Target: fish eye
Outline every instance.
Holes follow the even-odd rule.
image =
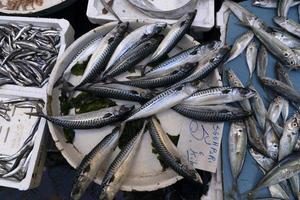
[[[289,54],[286,52],[284,54],[285,57],[288,57]]]
[[[293,122],[295,123],[292,123],[292,127],[297,127],[297,123]]]
[[[291,62],[290,60],[290,64],[293,65],[296,63],[292,60]]]

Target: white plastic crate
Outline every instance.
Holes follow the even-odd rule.
[[[171,24],[175,22],[175,20],[168,20],[164,19],[152,18],[144,14],[132,5],[126,0],[113,0],[113,9],[120,18],[125,21],[137,20],[141,22],[150,23],[159,21],[163,21]],[[195,9],[197,9],[197,14],[193,23],[192,26],[196,31],[207,31],[211,29],[214,25],[215,19],[215,15],[214,11],[215,7],[214,0],[199,0]],[[116,19],[111,13],[103,14],[102,11],[103,7],[100,0],[89,0],[87,10],[87,15],[89,19],[92,23],[99,24],[103,24],[107,22],[116,21]],[[163,1],[159,0],[152,0],[151,2],[163,10],[167,10],[177,8],[177,4],[182,5],[188,0],[167,0]]]
[[[46,156],[46,149],[48,129],[45,119],[41,119],[39,124],[31,157],[29,163],[28,170],[24,179],[20,181],[14,181],[2,178],[0,178],[0,186],[15,188],[21,190],[25,190],[36,187],[40,184],[43,171],[44,163]],[[0,124],[1,128],[0,137],[0,153],[7,154],[12,154],[17,151],[24,141],[24,139],[29,130],[33,125],[36,117],[30,117],[23,112],[29,112],[30,110],[21,108],[13,109],[7,113],[11,116],[11,121],[8,122],[0,118]],[[61,45],[59,50],[58,59],[62,54],[66,48],[74,39],[74,33],[73,29],[67,20],[63,19],[32,18],[28,17],[20,17],[0,16],[0,24],[6,23],[27,24],[31,24],[44,27],[52,27],[60,30],[60,37]],[[47,104],[46,99],[46,93],[47,83],[42,88],[30,87],[25,87],[14,85],[5,85],[0,87],[0,100],[21,97],[27,97],[41,99]]]

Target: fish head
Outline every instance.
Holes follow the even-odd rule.
[[[256,91],[255,91],[251,89],[238,87],[239,88],[235,88],[236,92],[238,92],[238,95],[239,93],[241,97],[249,99],[250,98],[256,95]]]
[[[283,52],[284,58],[284,59],[289,66],[298,66],[299,64],[299,60],[297,56],[293,51],[289,49],[290,50],[287,50]]]
[[[284,26],[288,21],[287,22],[286,18],[282,17],[277,17],[279,16],[273,18],[273,19],[276,24]]]
[[[277,82],[273,79],[267,77],[264,77],[260,78],[260,79],[263,85],[270,86],[276,86],[277,84]]]
[[[197,13],[197,9],[194,10],[194,11],[187,13],[186,21],[188,22],[192,22],[194,19]]]
[[[148,34],[157,34],[161,32],[161,31],[167,27],[167,23],[156,23],[152,26],[148,26],[148,29],[146,30]]]
[[[120,115],[121,114],[125,114],[131,112],[134,108],[136,106],[132,105],[122,105],[119,110]]]
[[[225,60],[225,59],[229,53],[230,49],[230,48],[231,47],[226,45],[222,47],[218,49],[217,49],[215,53],[213,53],[209,61],[211,63],[215,63],[213,64],[219,63],[224,60]]]
[[[266,6],[267,5],[267,1],[263,0],[254,0],[252,3],[252,5],[257,6]]]
[[[298,134],[298,131],[300,127],[300,115],[299,111],[293,115],[287,122],[286,125],[288,129],[288,130],[292,132],[292,134]]]
[[[81,197],[84,193],[86,188],[83,186],[89,183],[90,182],[90,178],[87,178],[89,177],[82,175],[84,176],[79,176],[77,180],[74,184],[72,188],[71,195],[70,195],[72,199],[80,199]]]

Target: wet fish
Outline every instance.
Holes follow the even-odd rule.
[[[267,111],[265,107],[264,103],[258,92],[254,89],[256,88],[250,86],[250,90],[251,88],[256,94],[250,99],[250,103],[255,117],[258,124],[261,130],[265,130],[266,121],[266,117]]]
[[[103,178],[100,187],[100,195],[99,199],[104,200],[113,200],[113,199],[115,195],[119,190],[123,182],[131,168],[133,160],[139,148],[145,129],[146,124],[145,122],[141,130],[125,145],[117,156],[114,160],[110,165]]]
[[[280,0],[254,0],[252,4],[252,5],[264,8],[277,8],[278,4],[278,1]],[[291,7],[299,4],[299,2],[295,1],[297,2],[293,2],[291,5]]]
[[[295,175],[289,179],[289,182],[291,186],[292,192],[293,190],[294,197],[298,199],[300,195],[300,190],[299,179],[299,175],[297,174]]]
[[[278,2],[277,11],[277,15],[278,17],[287,18],[288,11],[292,4],[293,4],[294,0],[279,0]]]
[[[91,57],[84,72],[83,76],[82,76],[80,81],[77,86],[78,87],[79,87],[94,80],[97,76],[100,76],[101,71],[102,71],[112,55],[114,51],[122,40],[128,28],[129,23],[127,22],[125,23],[121,23],[119,24],[113,29],[100,41],[99,45]]]
[[[256,64],[257,62],[257,68],[256,72],[258,77],[265,77],[266,75],[267,68],[268,64],[268,56],[267,49],[263,46],[265,45],[261,45],[258,50],[257,59]]]
[[[283,100],[282,98],[283,102],[282,113],[281,114],[284,122],[286,122],[287,119],[289,114],[289,102],[283,98]]]
[[[289,78],[288,72],[288,68],[287,70],[280,62],[277,62],[275,66],[275,70],[276,78],[280,81],[290,86],[291,87],[293,87],[293,84]]]
[[[265,145],[268,151],[270,156],[273,160],[277,160],[279,148],[279,139],[275,132],[271,129],[271,130],[266,131],[264,135],[264,139]]]
[[[159,123],[158,120],[153,117],[149,120],[149,132],[154,146],[158,153],[161,157],[165,164],[169,166],[180,175],[187,179],[188,180],[198,183],[202,183],[202,180],[200,176],[196,170],[190,165],[186,159],[181,156],[176,147],[172,142],[163,129]]]
[[[78,167],[76,171],[76,178],[73,185],[71,193],[71,198],[75,200],[80,199],[89,185],[90,185],[95,178],[98,173],[100,168],[103,164],[103,163],[107,158],[107,157],[111,155],[113,151],[116,147],[118,143],[119,138],[124,128],[118,127],[114,129],[113,129],[111,133],[104,137],[83,159]]]
[[[114,83],[108,84],[99,83],[97,84],[90,85],[86,86],[82,86],[75,89],[77,90],[90,93],[104,98],[110,98],[124,100],[142,102],[144,102],[152,98],[152,95],[149,90],[147,90],[140,88],[119,84],[112,84]]]
[[[274,98],[272,102],[270,103],[267,114],[267,117],[269,121],[267,121],[266,126],[266,127],[265,131],[267,132],[271,130],[272,126],[270,123],[270,121],[274,123],[277,123],[278,120],[282,111],[283,107],[283,101],[284,99],[280,96],[276,96],[278,97]]]
[[[283,135],[282,136],[280,140],[278,161],[279,160],[281,160],[290,154],[291,154],[297,141],[298,137],[298,133],[300,126],[300,114],[298,110],[292,117],[288,119],[284,125]]]
[[[178,104],[191,95],[198,90],[198,89],[190,84],[184,84],[179,86],[171,88],[161,93],[150,100],[143,105],[134,112],[129,118],[125,120],[126,122],[142,118],[145,118],[153,115],[166,110]]]
[[[173,24],[171,28],[161,43],[151,57],[150,62],[155,62],[159,60],[168,54],[176,45],[182,38],[186,33],[190,27],[196,15],[197,11],[194,11],[186,14],[182,17],[174,24]]]
[[[41,109],[37,109],[37,113],[25,113],[32,116],[38,116],[42,117],[55,124],[61,126],[65,128],[80,129],[85,129],[100,128],[109,124],[119,121],[123,119],[133,110],[134,106],[124,105],[120,105],[122,106],[115,106],[98,110],[99,111],[93,111],[85,113],[75,115],[57,116],[51,116],[45,115]]]
[[[103,73],[104,74],[111,70],[111,69],[117,61],[118,62],[124,58],[129,51],[129,54],[131,50],[135,48],[142,43],[152,38],[159,33],[164,29],[166,28],[167,24],[165,23],[157,23],[153,24],[145,25],[135,30],[127,35],[118,46],[111,57]]]
[[[239,87],[214,87],[206,89],[200,90],[189,97],[180,104],[187,105],[201,106],[206,105],[215,105],[219,104],[232,103],[237,101],[241,101],[245,99],[249,99],[255,95],[255,93],[253,90]]]
[[[249,44],[253,38],[254,37],[254,33],[251,31],[249,31],[245,33],[236,40],[235,41],[232,47],[228,57],[227,62],[226,60],[227,63],[232,60],[239,56]]]
[[[281,29],[277,28],[272,28],[272,31],[269,32],[270,34],[282,42],[282,43],[291,48],[296,48],[300,46],[300,39],[299,39],[295,36]]]
[[[273,19],[275,23],[288,32],[298,37],[299,39],[300,35],[300,25],[298,23],[291,19],[287,19],[282,17],[274,17]]]
[[[201,121],[213,122],[226,121],[234,121],[246,118],[252,115],[252,113],[250,112],[245,111],[242,109],[237,107],[222,105],[205,106],[185,105],[180,104],[175,106],[174,105],[173,110],[174,110],[180,114],[189,118]]]
[[[250,76],[249,74],[249,79],[250,81],[248,82],[251,82],[252,78],[252,76],[256,68],[256,62],[257,58],[258,50],[257,46],[255,42],[250,42],[248,46],[247,45],[246,54],[246,60],[248,67]]]

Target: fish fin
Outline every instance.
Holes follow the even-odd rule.
[[[267,119],[268,123],[270,123],[271,126],[274,131],[279,138],[282,136],[283,132],[283,128],[278,125],[277,125],[272,121],[270,120],[268,116],[266,116],[266,121]]]

